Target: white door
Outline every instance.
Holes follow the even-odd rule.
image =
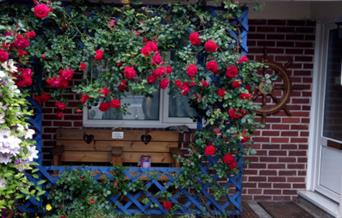
[[[336,25],[325,28],[325,40],[322,40],[325,48],[323,53],[324,57],[323,62],[321,79],[320,104],[316,106],[320,108],[317,119],[319,120],[318,124],[319,132],[317,141],[319,148],[318,173],[318,177],[316,186],[316,190],[335,201],[339,201],[339,197],[341,193],[342,161],[342,31],[338,30]]]

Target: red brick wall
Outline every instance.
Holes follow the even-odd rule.
[[[250,28],[248,44],[249,46],[249,56],[254,59],[262,58],[265,48],[268,56],[276,62],[285,65],[291,59],[292,63],[287,69],[291,79],[293,87],[290,98],[288,102],[288,108],[293,116],[287,116],[283,110],[267,118],[265,128],[259,130],[255,133],[254,142],[254,146],[257,151],[257,155],[247,158],[252,162],[245,171],[244,184],[244,192],[247,199],[264,200],[288,200],[293,199],[296,195],[297,190],[305,188],[305,180],[307,164],[307,157],[310,104],[311,100],[311,88],[314,50],[315,28],[315,23],[310,21],[259,20],[252,20],[250,23]]]
[[[248,44],[250,49],[249,56],[254,59],[262,57],[265,46],[268,55],[274,59],[274,61],[284,64],[288,62],[289,58],[293,59],[293,63],[288,68],[288,72],[291,77],[293,88],[289,102],[288,107],[292,115],[290,118],[282,111],[268,117],[265,128],[261,129],[257,131],[254,138],[257,155],[248,158],[251,162],[249,166],[245,171],[244,184],[244,191],[246,199],[288,200],[294,198],[298,189],[304,189],[305,185],[308,139],[308,131],[311,91],[314,45],[314,23],[306,21],[260,20],[251,20]],[[44,142],[43,150],[44,154],[44,162],[49,165],[52,157],[51,149],[54,145],[55,133],[57,127],[82,127],[82,114],[77,113],[75,109],[68,108],[65,112],[65,117],[61,120],[56,120],[54,115],[55,111],[53,102],[49,102],[43,107],[44,115],[43,120],[44,132],[43,136]],[[78,102],[78,97],[70,94],[66,96],[69,100],[70,106],[76,106]]]

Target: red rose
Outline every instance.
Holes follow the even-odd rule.
[[[64,114],[63,112],[59,111],[56,113],[56,118],[61,119],[63,118]]]
[[[124,91],[128,90],[127,81],[126,80],[122,80],[120,83],[119,88],[118,86],[118,90],[121,92],[125,92]]]
[[[126,66],[124,69],[124,77],[127,79],[134,79],[132,78],[136,77],[137,74],[135,69],[133,68],[135,67]]]
[[[183,87],[181,89],[181,93],[183,96],[187,95],[190,91],[190,90],[189,86],[183,84]]]
[[[55,104],[55,106],[57,109],[62,111],[65,110],[66,106],[64,102],[58,101],[56,101]]]
[[[14,46],[19,49],[24,49],[30,46],[30,41],[21,35],[17,35],[16,39],[13,43]]]
[[[232,87],[235,88],[239,88],[241,85],[242,81],[240,80],[234,80],[232,83]]]
[[[155,69],[152,73],[153,76],[157,78],[163,75],[166,71],[167,70],[163,67],[159,67]]]
[[[155,65],[160,65],[162,63],[162,59],[159,53],[160,52],[156,52],[152,58],[152,64]]]
[[[166,67],[166,72],[167,74],[171,74],[173,71],[172,67],[169,65]]]
[[[121,101],[118,99],[113,99],[112,101],[111,99],[111,104],[112,108],[116,108],[117,109],[121,107]]]
[[[48,93],[44,92],[42,92],[41,95],[35,96],[34,98],[37,103],[41,105],[49,100],[51,97]]]
[[[18,57],[22,57],[27,55],[29,53],[27,51],[22,49],[18,49],[17,52]]]
[[[233,78],[237,76],[238,74],[238,68],[234,65],[230,65],[232,66],[227,67],[226,72],[226,77],[231,78]]]
[[[169,83],[169,79],[168,78],[164,78],[166,79],[161,80],[159,86],[161,89],[166,89],[168,87]]]
[[[109,93],[109,89],[106,87],[101,88],[98,92],[99,94],[105,96],[103,97],[107,97]]]
[[[110,107],[111,106],[109,102],[101,102],[99,106],[99,110],[103,112],[106,112]]]
[[[31,86],[32,84],[32,70],[29,68],[19,68],[18,71],[22,74],[19,77],[19,81],[17,82],[17,86],[20,87],[24,87]]]
[[[211,156],[215,155],[216,151],[216,149],[214,145],[207,145],[205,148],[204,152],[205,156]]]
[[[164,200],[162,203],[163,207],[165,210],[169,210],[172,209],[172,202],[168,200]]]
[[[85,104],[90,97],[88,95],[84,94],[85,95],[82,95],[80,100],[81,104]]]
[[[34,13],[37,18],[42,19],[46,18],[49,14],[51,10],[46,4],[41,4],[43,3],[36,5],[34,8]]]
[[[9,56],[8,52],[7,52],[4,50],[0,49],[0,62],[4,62],[8,60]]]
[[[158,51],[158,47],[157,42],[151,41],[149,41],[144,45],[150,48],[153,52],[157,52]]]
[[[188,85],[189,87],[193,87],[197,84],[193,81],[190,81]]]
[[[220,97],[224,97],[226,92],[225,89],[221,88],[217,90],[217,95]]]
[[[206,66],[207,70],[213,72],[215,74],[219,73],[217,72],[219,71],[217,62],[214,60],[207,62]]]
[[[225,154],[223,158],[223,162],[231,169],[235,169],[237,167],[237,163],[233,155],[231,154]]]
[[[247,98],[247,100],[250,99],[251,99],[252,95],[249,93],[240,93],[240,99],[246,100]]]
[[[34,31],[29,31],[25,33],[25,35],[28,39],[32,39],[36,37],[36,32]]]
[[[238,60],[238,64],[241,64],[245,62],[248,62],[249,60],[247,56],[243,56]]]
[[[233,119],[238,119],[242,118],[243,115],[242,114],[237,112],[236,109],[232,108],[231,107],[228,111],[229,116]]]
[[[149,47],[145,45],[146,46],[142,47],[141,51],[140,51],[143,56],[148,56],[152,53],[152,49]]]
[[[72,79],[72,78],[74,74],[74,70],[70,69],[61,69],[59,72],[59,74],[63,79],[68,80]]]
[[[205,88],[206,88],[210,85],[209,84],[207,80],[203,80],[202,82],[201,80],[201,86]]]
[[[218,46],[215,41],[211,40],[208,40],[204,45],[206,51],[209,52],[216,52],[218,48]]]
[[[86,72],[87,68],[87,64],[83,62],[81,62],[79,66],[79,69],[84,72]]]
[[[189,40],[193,46],[194,45],[197,46],[201,44],[200,34],[197,32],[192,32],[189,36]]]
[[[182,84],[184,84],[178,79],[175,80],[175,84],[178,88],[182,88]]]
[[[99,49],[95,51],[95,60],[99,60],[103,59],[104,55],[104,51],[100,49]]]
[[[152,74],[153,75],[148,75],[147,80],[148,84],[153,84],[156,80],[157,78]]]
[[[186,70],[187,74],[190,78],[195,77],[198,71],[196,64],[190,64],[187,68]]]

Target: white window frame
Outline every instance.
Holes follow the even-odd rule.
[[[160,90],[160,98],[159,105],[160,103],[159,114],[159,120],[101,120],[92,120],[88,119],[88,108],[86,107],[83,108],[83,127],[101,127],[122,128],[167,128],[165,127],[184,125],[192,129],[196,129],[196,122],[194,122],[189,118],[184,118],[168,117],[169,111],[169,106],[168,108],[169,100],[168,90]]]

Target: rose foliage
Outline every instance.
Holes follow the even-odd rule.
[[[155,90],[168,88],[179,91],[179,95],[188,96],[190,103],[197,113],[194,119],[203,121],[203,128],[196,132],[195,140],[191,147],[189,157],[179,157],[182,167],[182,172],[177,179],[177,186],[201,190],[203,183],[209,183],[216,197],[220,197],[230,191],[219,186],[218,180],[223,180],[239,172],[238,163],[245,151],[243,144],[249,142],[249,138],[256,126],[254,111],[256,107],[252,100],[257,81],[256,70],[260,65],[240,54],[239,42],[230,36],[227,30],[238,32],[240,27],[233,22],[241,13],[241,6],[233,1],[224,1],[214,17],[208,8],[200,4],[188,5],[164,5],[160,7],[129,5],[118,7],[103,5],[71,4],[63,5],[58,1],[45,1],[41,0],[31,7],[7,6],[1,7],[0,12],[6,19],[1,20],[1,25],[10,25],[12,28],[0,31],[0,39],[4,42],[0,48],[0,61],[15,58],[20,69],[15,80],[18,86],[32,88],[36,101],[43,103],[49,100],[51,95],[56,101],[56,116],[62,118],[65,107],[70,107],[62,94],[71,89],[79,94],[79,109],[86,105],[98,105],[103,112],[111,108],[124,110],[126,105],[121,105],[120,99],[128,93],[151,95]],[[205,163],[213,175],[203,173],[200,167]],[[166,200],[164,206],[169,208],[170,204]],[[35,86],[31,87],[33,79]]]

